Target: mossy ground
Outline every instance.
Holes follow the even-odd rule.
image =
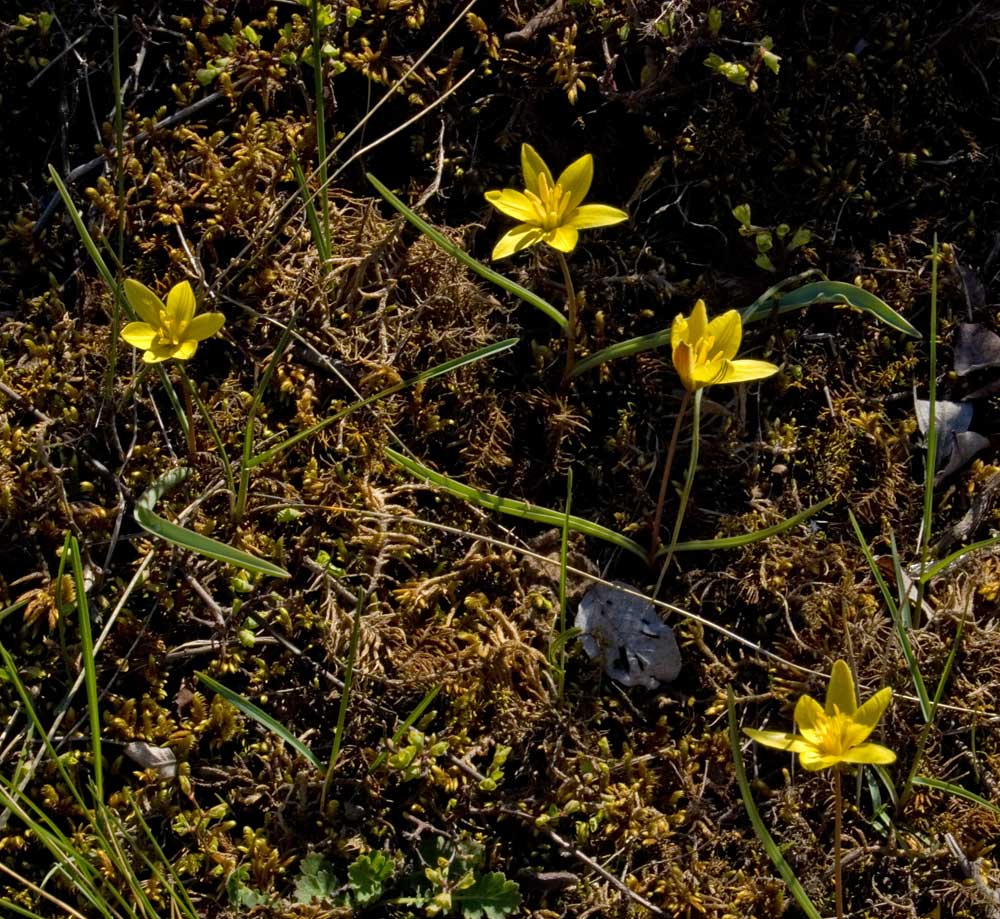
[[[1000,190],[996,145],[1000,17],[991,5],[717,3],[722,25],[713,35],[707,2],[484,2],[417,63],[458,11],[452,3],[365,1],[350,28],[341,9],[329,34],[327,117],[333,142],[350,131],[413,63],[416,73],[339,153],[338,164],[467,80],[434,111],[346,166],[331,187],[331,265],[323,267],[297,204],[291,157],[316,165],[307,9],[294,3],[139,3],[121,10],[126,149],[121,215],[113,157],[71,185],[92,232],[116,250],[121,216],[125,273],[161,290],[186,277],[204,285],[228,324],[187,366],[233,457],[241,450],[247,408],[283,326],[295,315],[297,335],[281,359],[254,429],[257,444],[304,429],[360,397],[508,335],[522,339],[514,351],[379,401],[254,470],[248,516],[234,527],[213,442],[199,421],[193,458],[159,382],[124,344],[108,389],[111,300],[50,188],[44,163],[66,174],[112,145],[111,8],[64,0],[46,24],[39,2],[2,12],[0,90],[7,116],[0,147],[4,234],[0,257],[0,608],[31,596],[0,628],[46,725],[78,672],[79,632],[54,583],[65,533],[80,539],[96,626],[115,620],[97,661],[111,804],[130,820],[122,791],[129,788],[204,917],[243,914],[232,878],[272,901],[255,914],[320,916],[335,910],[289,902],[304,857],[319,852],[341,879],[357,855],[381,850],[396,860],[399,897],[427,839],[481,847],[479,867],[519,882],[525,916],[642,915],[646,910],[586,863],[586,856],[668,916],[763,917],[798,914],[743,812],[726,735],[725,692],[732,685],[743,724],[783,728],[800,693],[819,695],[833,659],[850,659],[866,689],[889,684],[897,694],[880,736],[900,757],[891,773],[902,786],[923,724],[889,614],[847,520],[852,510],[879,556],[896,540],[907,562],[915,557],[924,491],[911,389],[926,395],[931,243],[942,240],[939,396],[954,400],[990,380],[949,375],[955,325],[972,320],[994,327]],[[608,364],[561,390],[561,339],[547,318],[476,279],[373,198],[365,169],[413,201],[434,183],[423,213],[480,259],[507,225],[483,203],[483,190],[517,182],[518,147],[527,140],[557,169],[586,150],[596,154],[595,200],[628,207],[630,224],[586,234],[570,260],[583,304],[580,353],[662,328],[702,296],[712,312],[748,304],[775,280],[813,268],[875,291],[926,335],[909,341],[859,314],[823,306],[747,328],[746,351],[783,367],[762,386],[707,391],[698,477],[683,536],[706,539],[767,527],[830,495],[834,502],[807,525],[739,550],[681,555],[660,597],[792,662],[785,666],[681,615],[672,618],[685,654],[681,678],[657,691],[620,688],[574,649],[560,699],[545,657],[557,623],[554,573],[519,551],[552,548],[542,527],[471,507],[410,479],[384,457],[387,444],[486,491],[558,509],[574,470],[573,513],[646,541],[679,389],[666,352]],[[847,901],[855,917],[995,916],[997,811],[925,787],[877,821],[867,785],[849,799]],[[960,645],[920,770],[1000,803],[998,563],[989,550],[933,581],[913,650],[933,690],[964,616]],[[831,785],[773,751],[745,747],[760,811],[795,871],[824,914],[833,913]],[[254,579],[152,540],[132,523],[132,504],[148,485],[178,464],[194,474],[159,510],[289,569],[291,580]],[[367,592],[345,742],[325,810],[319,806],[322,774],[196,681],[202,670],[257,703],[325,758],[330,750],[357,592]],[[935,492],[934,540],[978,508],[962,542],[986,538],[997,524],[989,499],[1000,473],[992,447]],[[88,827],[45,758],[27,790],[86,850]],[[428,739],[410,764],[370,766],[407,715],[433,686],[441,689],[419,726]],[[0,830],[0,859],[38,884],[52,865],[36,839],[12,818]],[[812,239],[790,252],[777,242],[768,273],[731,212],[744,203],[759,227],[807,227]],[[597,542],[573,541],[574,562],[649,588],[657,573]],[[558,304],[562,277],[549,252],[534,250],[501,268]],[[7,681],[2,683],[3,773],[34,746]],[[135,740],[175,751],[179,775],[167,781],[123,756]],[[80,695],[58,739],[85,777],[88,749]],[[755,93],[703,66],[709,53],[751,68]],[[8,876],[3,895],[46,916],[62,913]],[[216,91],[218,99],[168,128],[155,123]],[[765,35],[782,61],[777,76],[755,61]],[[979,399],[975,429],[993,436],[996,406]],[[511,751],[494,781],[480,782],[503,747]],[[384,901],[367,914],[406,915],[409,907]],[[75,893],[52,877],[52,892],[73,905]]]

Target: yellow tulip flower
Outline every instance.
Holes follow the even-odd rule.
[[[847,763],[891,764],[897,756],[890,750],[878,744],[865,742],[876,726],[891,699],[891,688],[883,688],[859,707],[856,701],[855,687],[850,668],[842,659],[834,663],[824,707],[808,695],[801,696],[795,708],[794,719],[800,733],[796,734],[744,728],[744,733],[763,745],[798,753],[800,763],[807,771],[816,771]]]
[[[593,174],[593,156],[587,154],[573,162],[555,180],[548,167],[531,145],[524,143],[521,149],[521,162],[525,188],[523,192],[514,189],[492,190],[485,193],[486,200],[504,214],[521,222],[498,241],[492,253],[492,259],[497,260],[541,242],[564,253],[572,251],[578,242],[578,230],[616,224],[628,219],[628,214],[621,209],[599,204],[581,204],[591,185]]]
[[[128,278],[124,283],[125,293],[129,303],[142,321],[128,323],[121,331],[121,336],[127,343],[144,350],[143,359],[145,363],[155,363],[170,359],[185,360],[194,356],[199,342],[216,334],[225,323],[225,316],[217,311],[196,315],[196,298],[191,286],[186,280],[172,287],[167,296],[166,304],[151,290],[137,281]]]
[[[734,360],[742,339],[742,321],[738,310],[730,310],[708,321],[705,303],[699,299],[688,317],[677,314],[671,328],[671,342],[673,363],[685,388],[690,392],[715,384],[734,383],[763,379],[776,373],[780,368],[766,361],[746,359]]]

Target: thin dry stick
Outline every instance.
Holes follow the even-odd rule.
[[[690,393],[686,388],[680,405],[666,455],[652,529],[651,541],[648,559],[650,564],[654,562],[656,554],[660,544],[660,534],[667,489],[678,442],[680,429],[690,401]]]
[[[12,877],[27,888],[31,890],[38,895],[44,898],[63,910],[75,919],[85,919],[85,917],[70,905],[59,899],[36,885],[7,866],[0,862],[0,870]]]

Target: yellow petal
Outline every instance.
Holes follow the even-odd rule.
[[[149,324],[145,322],[131,322],[123,327],[120,334],[123,340],[135,347],[145,350],[150,348],[157,335],[157,330]]]
[[[569,213],[566,220],[567,224],[578,229],[583,229],[613,225],[628,219],[628,214],[624,211],[610,206],[598,204],[590,204],[577,207]]]
[[[797,702],[794,712],[794,721],[800,733],[812,740],[817,739],[819,731],[826,720],[825,712],[818,702],[808,695],[803,695]]]
[[[757,742],[766,746],[793,752],[801,752],[812,749],[811,745],[798,735],[783,732],[771,731],[764,731],[748,728],[743,728],[743,732]]]
[[[703,300],[699,299],[695,304],[688,319],[688,341],[695,345],[706,334],[708,324],[706,307]]]
[[[844,762],[887,765],[896,761],[896,754],[887,748],[875,743],[866,743],[847,751],[841,758]]]
[[[692,353],[690,345],[685,341],[681,341],[673,348],[672,355],[673,363],[683,386],[689,392],[693,392],[696,388],[692,375]]]
[[[545,234],[545,242],[552,247],[565,253],[571,252],[576,247],[579,235],[577,230],[570,226],[559,226]]]
[[[811,746],[810,748],[799,753],[799,761],[801,766],[808,771],[817,771],[833,767],[843,760],[842,756],[824,754]]]
[[[489,191],[485,193],[486,200],[502,213],[520,221],[529,222],[538,222],[538,214],[530,199],[524,193],[511,189]]]
[[[184,340],[176,349],[173,354],[173,358],[179,360],[186,360],[192,358],[196,351],[198,346],[198,341],[194,340]]]
[[[210,312],[195,316],[188,325],[184,334],[186,340],[200,341],[215,335],[222,327],[225,321],[224,314],[217,312]]]
[[[697,364],[692,371],[692,376],[699,389],[700,388],[722,382],[728,382],[724,378],[730,363],[719,358]]]
[[[155,342],[143,353],[143,361],[150,364],[164,361],[173,357],[178,347],[172,344],[164,344]]]
[[[877,692],[853,713],[853,720],[868,729],[866,735],[872,731],[880,719],[891,699],[892,692],[891,688],[885,687]]]
[[[196,308],[196,300],[194,292],[189,282],[183,281],[173,286],[168,294],[166,304],[168,314],[184,328],[193,318]]]
[[[748,359],[722,361],[724,365],[722,371],[714,382],[721,384],[732,384],[752,381],[767,378],[778,372],[779,368],[770,362]]]
[[[825,700],[825,711],[828,716],[834,716],[835,709],[849,716],[853,716],[857,709],[857,704],[854,681],[849,666],[842,660],[837,660],[833,666]]]
[[[523,177],[527,189],[537,193],[539,185],[538,179],[539,175],[545,175],[550,188],[555,184],[550,170],[537,152],[530,144],[524,143],[521,149],[521,160]]]
[[[671,348],[675,350],[681,342],[691,343],[688,333],[688,323],[686,318],[681,314],[677,314],[674,319],[671,326]]]
[[[732,360],[738,352],[742,336],[742,322],[739,312],[734,309],[726,312],[709,321],[706,334],[714,338],[713,355],[718,355],[727,360]]]
[[[151,290],[140,282],[127,278],[124,282],[125,294],[129,304],[138,316],[144,321],[154,326],[158,326],[160,322],[160,312],[163,308],[163,304],[159,297]]]
[[[556,181],[569,196],[568,210],[570,210],[580,205],[590,188],[593,176],[593,158],[591,154],[585,154],[565,168]]]
[[[501,237],[494,247],[491,258],[497,260],[508,256],[540,242],[544,236],[544,231],[535,226],[527,224],[519,224]]]

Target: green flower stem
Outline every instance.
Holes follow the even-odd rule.
[[[196,450],[194,438],[193,410],[192,398],[208,427],[223,466],[224,473],[232,501],[236,493],[236,485],[231,464],[227,454],[219,431],[215,424],[207,407],[201,399],[194,384],[186,374],[180,362],[175,362],[179,374],[184,385],[185,403],[187,408],[188,424],[188,448],[190,459],[194,461]]]
[[[840,768],[836,765],[834,772],[835,820],[834,875],[836,903],[836,913],[837,919],[844,919],[842,864],[842,818],[843,804],[841,774]]]
[[[685,481],[681,495],[671,540],[667,550],[653,594],[654,599],[658,594],[678,542],[697,467],[699,451],[701,404],[703,389],[697,389],[694,394],[692,421],[692,440],[688,468]]]
[[[558,251],[558,257],[563,276],[566,293],[567,311],[567,324],[565,330],[567,355],[566,356],[566,367],[564,373],[564,384],[568,384],[571,377],[575,362],[575,351],[577,327],[577,300],[567,260],[563,252]]]
[[[689,405],[691,393],[685,390],[676,418],[665,460],[655,512],[652,530],[648,560],[652,564],[659,548],[662,517],[671,472],[682,423]]]

